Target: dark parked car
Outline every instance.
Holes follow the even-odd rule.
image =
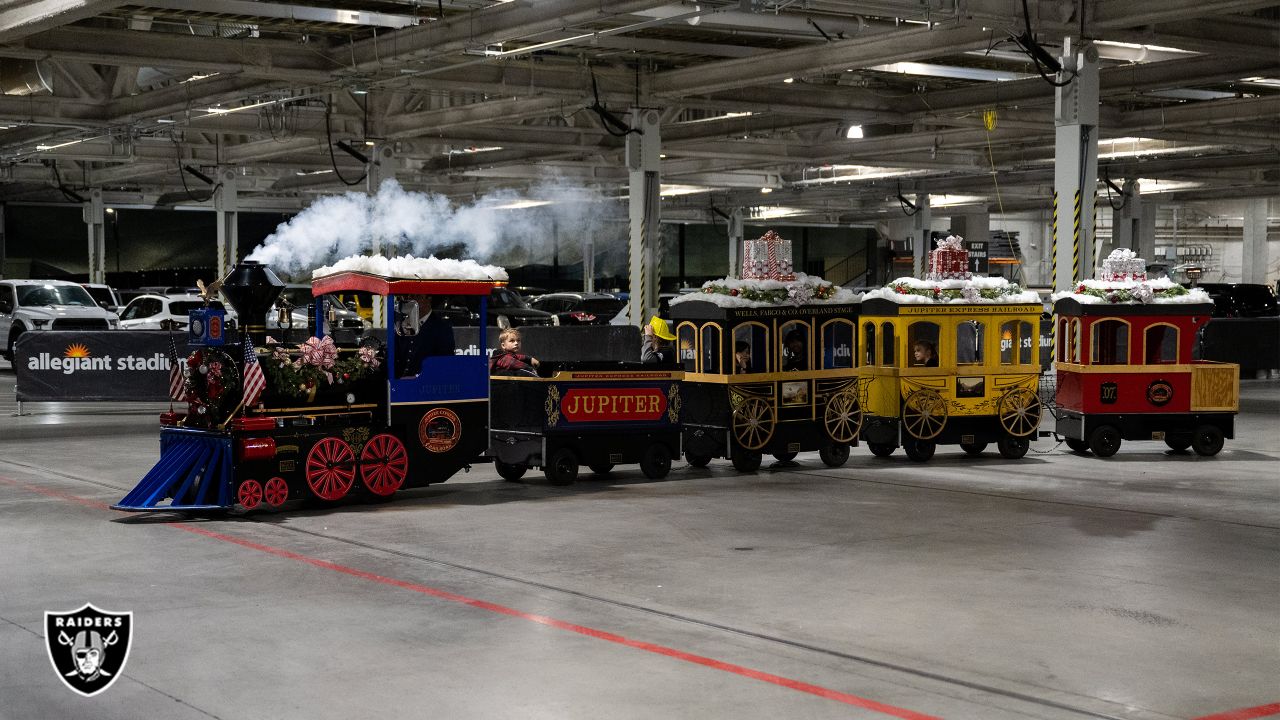
[[[511,289],[504,287],[494,287],[491,292],[488,307],[488,324],[499,328],[559,325],[558,319],[555,315],[529,307],[522,297]],[[468,304],[466,309],[473,315],[478,312],[478,303]],[[457,325],[459,320],[451,317]],[[462,298],[454,298],[455,302]]]
[[[1215,317],[1263,317],[1280,315],[1280,305],[1272,288],[1268,285],[1254,284],[1201,283],[1196,286],[1206,291],[1214,302],[1215,308],[1213,313]]]
[[[583,292],[579,293],[555,293],[544,295],[531,303],[532,308],[555,314],[558,318],[560,325],[606,325],[623,308],[624,302],[611,294]]]

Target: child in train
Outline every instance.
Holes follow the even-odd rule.
[[[914,343],[913,347],[914,359],[913,366],[920,367],[938,367],[938,359],[936,353],[934,343],[922,340]]]
[[[677,356],[673,343],[676,337],[671,331],[667,322],[658,316],[653,316],[648,324],[644,327],[641,354],[641,362],[647,364],[655,364],[674,367],[677,361]]]
[[[534,357],[519,353],[521,342],[520,330],[513,328],[506,328],[499,334],[499,348],[492,355],[490,365],[490,375],[526,375],[535,376],[539,361]]]

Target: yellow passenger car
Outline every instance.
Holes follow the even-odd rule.
[[[785,463],[801,452],[818,451],[823,462],[833,468],[846,463],[851,445],[856,444],[861,417],[854,366],[858,315],[856,296],[823,304],[752,307],[722,307],[698,297],[671,306],[681,367],[685,371],[682,395],[683,446],[687,462],[696,467],[705,466],[712,458],[727,457],[738,471],[749,472],[759,467],[766,453]]]
[[[883,294],[863,299],[859,338],[860,391],[864,416],[860,436],[876,456],[887,457],[900,445],[911,459],[923,462],[932,457],[938,444],[958,444],[969,455],[978,455],[993,441],[1005,458],[1022,458],[1037,433],[1042,409],[1038,397],[1040,304],[989,302],[921,302],[917,296],[900,302]]]

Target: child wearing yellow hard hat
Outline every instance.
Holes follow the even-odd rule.
[[[667,322],[658,316],[653,316],[643,330],[644,334],[641,352],[641,362],[648,364],[658,364],[675,366],[676,362],[676,353],[672,343],[676,336],[671,331]]]

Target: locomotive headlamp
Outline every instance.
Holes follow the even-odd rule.
[[[350,405],[354,404],[356,400],[356,397],[354,393],[347,393],[345,397],[346,403]]]

